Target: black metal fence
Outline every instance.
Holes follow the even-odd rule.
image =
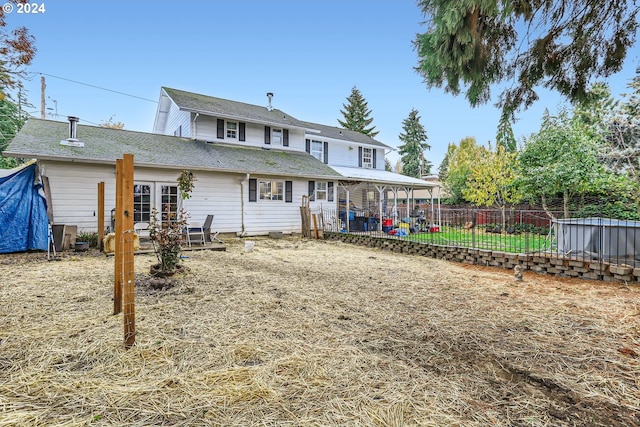
[[[316,212],[322,219],[321,224],[325,231],[366,234],[371,236],[395,239],[402,239],[431,244],[524,254],[542,254],[588,261],[594,261],[640,266],[640,221],[624,220],[599,216],[577,217],[570,215],[564,218],[561,212],[548,213],[543,210],[509,209],[502,211],[497,209],[454,208],[442,207],[436,215],[426,215],[419,210],[403,217],[389,218],[373,216],[360,216],[350,213],[347,221],[347,214],[325,209]]]

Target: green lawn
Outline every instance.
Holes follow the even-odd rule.
[[[474,230],[452,227],[441,227],[440,232],[430,233],[413,233],[403,238],[410,240],[429,243],[453,246],[458,246],[490,250],[497,250],[516,253],[535,252],[549,248],[548,236],[531,233],[511,234],[504,234],[488,233],[483,229],[479,228]]]

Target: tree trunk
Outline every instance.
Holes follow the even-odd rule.
[[[564,218],[569,218],[569,194],[567,190],[564,190],[563,193],[563,208]]]
[[[542,195],[541,198],[542,207],[543,209],[551,219],[555,219],[555,217],[553,214],[548,208],[546,201],[546,196]]]

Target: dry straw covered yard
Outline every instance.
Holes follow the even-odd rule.
[[[488,269],[331,242],[294,239],[256,239],[254,252],[245,253],[243,241],[228,242],[227,252],[189,252],[184,262],[189,271],[164,290],[146,278],[154,255],[136,255],[136,345],[128,351],[123,348],[123,315],[112,315],[113,258],[96,253],[68,254],[59,261],[46,262],[46,253],[0,255],[0,426],[551,426],[640,426],[640,288],[617,284],[579,281],[526,274],[523,282],[515,282],[511,271]]]

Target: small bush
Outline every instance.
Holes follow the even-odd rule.
[[[76,241],[79,242],[88,242],[90,247],[93,248],[97,248],[98,246],[98,233],[96,232],[81,232],[83,233],[79,233],[76,237]]]

